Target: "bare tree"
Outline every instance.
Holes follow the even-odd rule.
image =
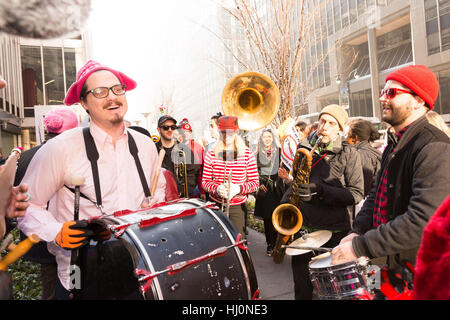
[[[307,107],[306,97],[314,90],[329,84],[330,79],[325,79],[324,75],[329,68],[328,58],[331,51],[336,49],[335,44],[330,48],[327,42],[327,31],[322,20],[329,0],[320,1],[294,0],[230,0],[223,1],[219,4],[224,13],[229,16],[234,23],[222,22],[218,32],[211,31],[221,40],[227,51],[239,65],[242,70],[251,70],[260,72],[270,77],[280,90],[281,98],[280,108],[274,124],[279,126],[288,116],[295,117],[300,114],[302,109]],[[235,75],[222,63],[222,67],[228,77]],[[211,60],[219,65],[218,60]],[[240,31],[244,36],[238,36]]]

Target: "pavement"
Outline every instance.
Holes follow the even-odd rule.
[[[278,264],[274,264],[272,257],[267,256],[266,251],[266,244],[265,235],[250,228],[247,228],[248,232],[247,238],[250,255],[254,266],[260,292],[260,298],[263,300],[294,300],[294,287],[291,264],[291,257],[286,255],[282,263]]]

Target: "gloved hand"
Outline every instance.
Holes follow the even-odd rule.
[[[63,224],[61,229],[57,235],[55,241],[60,247],[71,250],[80,248],[85,245],[89,242],[89,237],[93,236],[94,232],[88,228],[88,220],[82,220],[80,221],[69,221]]]
[[[323,192],[323,187],[319,184],[313,183],[309,183],[311,184],[299,184],[297,189],[296,190],[296,195],[303,201],[307,202],[311,201],[312,197],[312,196],[316,195],[320,196]]]
[[[230,199],[231,199],[238,194],[241,193],[241,185],[231,183],[230,186]]]
[[[216,192],[221,198],[225,198],[225,200],[228,196],[228,188],[226,184],[221,184],[221,186],[220,184],[216,190]]]

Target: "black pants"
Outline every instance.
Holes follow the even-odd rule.
[[[277,232],[273,225],[272,221],[272,217],[268,217],[263,219],[264,223],[264,228],[267,246],[271,248],[273,248],[275,245],[276,240],[277,236]]]
[[[292,256],[291,262],[293,274],[294,282],[295,300],[312,300],[313,287],[311,282],[309,270],[309,263],[314,254],[311,252],[304,254],[300,255]],[[330,240],[322,246],[325,247],[332,248],[338,245],[341,239],[345,237],[348,233],[347,231],[345,232],[334,232]]]
[[[70,291],[66,290],[62,284],[59,278],[59,276],[56,282],[55,291],[53,300],[70,300]]]

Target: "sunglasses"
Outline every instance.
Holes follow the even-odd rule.
[[[175,125],[170,126],[164,125],[165,126],[160,126],[160,129],[161,127],[164,131],[168,131],[169,129],[173,130],[173,131],[177,129],[178,127]]]
[[[105,98],[108,96],[110,89],[116,96],[124,95],[126,91],[126,85],[124,84],[118,84],[111,87],[98,87],[88,91],[85,95],[86,96],[90,93],[92,93],[95,97],[99,99]]]
[[[390,88],[388,89],[382,89],[380,92],[379,96],[380,98],[384,96],[389,99],[393,99],[397,94],[402,93],[408,93],[413,95],[414,93],[410,91],[398,88]]]

